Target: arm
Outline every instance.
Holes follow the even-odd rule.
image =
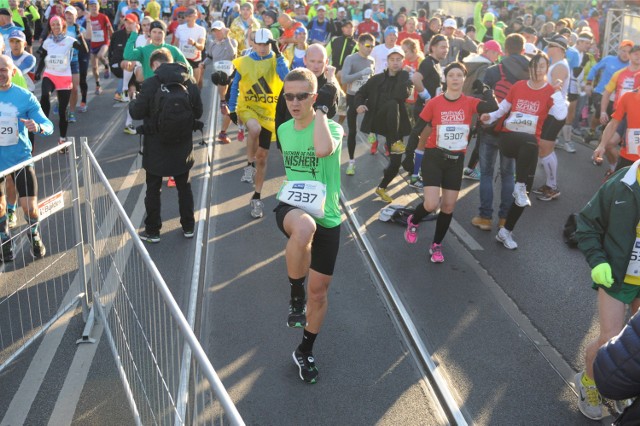
[[[426,125],[420,135],[419,140],[424,141],[426,142],[430,136],[433,130],[430,122],[427,122]]]
[[[54,128],[53,123],[47,118],[34,94],[31,94],[29,105],[27,112],[28,119],[33,120],[37,125],[39,132],[44,135],[52,135]],[[26,125],[28,123],[23,123]]]
[[[129,102],[129,112],[132,118],[136,120],[143,120],[151,115],[151,105],[157,86],[150,80],[145,80],[137,97]]]
[[[287,63],[284,57],[280,55],[280,56],[276,55],[276,71],[280,79],[283,81],[288,73],[290,71]]]
[[[603,125],[607,123],[609,119],[609,117],[607,113],[608,106],[610,101],[610,97],[612,92],[605,88],[602,95],[601,103],[601,107],[599,112],[600,122]]]
[[[482,93],[482,98],[477,107],[478,114],[489,113],[498,110],[498,104],[496,99],[492,90],[485,86]]]
[[[611,204],[615,191],[612,187],[612,181],[610,180],[603,184],[599,190],[587,204],[579,213],[577,217],[577,224],[576,237],[578,241],[578,247],[583,254],[590,267],[593,268],[602,263],[610,263],[602,244],[605,235],[605,231],[608,227],[608,208]]]
[[[33,22],[40,20],[41,17],[36,7],[32,5],[31,4],[28,8],[28,11],[31,16],[32,21],[35,21]]]
[[[194,82],[189,82],[189,93],[191,101],[193,111],[195,119],[201,118],[203,113],[203,105],[200,93],[200,91],[197,86]]]
[[[236,73],[233,81],[231,85],[230,97],[228,105],[230,112],[236,112],[238,93],[239,95],[239,83],[241,76],[236,68]]]
[[[73,47],[77,49],[83,53],[87,53],[90,51],[89,50],[85,41],[82,33],[80,27],[76,24],[75,26],[77,38],[78,39],[74,42]]]
[[[597,73],[601,68],[605,66],[606,62],[607,62],[605,57],[604,59],[598,62],[592,67],[591,68],[586,78],[587,84],[591,85]]]
[[[594,151],[593,158],[602,158],[606,148],[614,148],[617,144],[613,138],[612,138],[620,122],[620,121],[612,117],[611,119],[605,128],[602,135],[601,141],[598,146]]]
[[[313,133],[315,153],[316,157],[321,158],[326,157],[332,154],[338,146],[338,142],[334,140],[331,134],[327,116],[318,109],[315,114],[314,131]]]
[[[482,1],[478,1],[475,6],[474,9],[474,25],[478,31],[481,28],[485,28],[482,22],[482,9],[483,5]]]
[[[125,46],[124,53],[124,59],[131,61],[137,61],[142,63],[144,58],[141,49],[135,47],[135,43],[138,36],[138,32],[132,32],[129,37]]]
[[[483,124],[491,124],[493,123],[508,113],[511,109],[512,104],[506,100],[501,101],[499,105],[498,104],[498,109],[494,111],[487,114],[483,114],[482,118]]]
[[[473,53],[477,53],[477,45],[469,37],[465,35],[461,40],[462,41],[460,45],[461,49],[463,49],[469,52]]]

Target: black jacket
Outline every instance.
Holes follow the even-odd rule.
[[[405,102],[411,92],[413,85],[406,70],[402,70],[395,76],[389,76],[387,69],[384,72],[373,76],[361,87],[355,95],[355,106],[366,105],[368,110],[362,120],[361,131],[368,133],[373,133],[382,135],[392,143],[410,134],[411,126]]]
[[[181,63],[166,63],[156,69],[154,76],[145,80],[142,85],[141,90],[136,99],[131,101],[129,105],[129,111],[132,118],[138,120],[143,119],[144,144],[143,149],[143,168],[149,173],[159,176],[173,176],[187,173],[194,164],[192,137],[180,143],[170,145],[161,143],[154,133],[157,125],[155,106],[155,96],[162,83],[177,82],[183,84],[187,87],[191,101],[194,117],[197,119],[201,117],[203,112],[203,107],[199,89],[189,74],[187,67]]]
[[[130,34],[124,29],[113,32],[111,37],[108,52],[108,61],[111,69],[116,77],[121,78],[124,76],[120,64],[124,58],[124,49]]]

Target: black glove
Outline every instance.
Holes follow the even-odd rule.
[[[479,95],[483,93],[484,87],[484,86],[481,80],[477,79],[473,82],[472,87],[472,89],[473,93]]]
[[[234,124],[238,125],[238,121],[237,114],[236,112],[230,112],[229,116],[231,120]]]
[[[277,41],[272,39],[269,42],[271,46],[271,48],[274,53],[276,58],[280,57],[282,56],[280,51],[278,45]]]
[[[214,71],[211,75],[211,81],[216,85],[220,85],[224,86],[229,84],[230,80],[229,76],[223,71]]]
[[[35,82],[40,81],[40,80],[42,76],[42,74],[40,73],[36,73],[34,76],[34,80]]]
[[[336,103],[337,99],[337,90],[336,86],[332,83],[325,83],[322,87],[318,89],[317,96],[315,104],[316,107],[321,106],[325,106],[330,109]]]

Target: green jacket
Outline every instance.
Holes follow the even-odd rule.
[[[611,288],[612,292],[619,291],[624,279],[636,237],[636,227],[640,221],[640,186],[637,181],[637,171],[640,164],[640,160],[629,167],[621,170],[609,178],[581,211],[578,215],[576,237],[578,241],[578,247],[584,254],[588,264],[592,268],[602,263],[610,263],[614,282]]]
[[[183,63],[187,66],[190,75],[193,75],[192,68],[180,50],[176,47],[165,43],[159,46],[151,44],[136,48],[135,43],[138,36],[138,32],[132,32],[129,37],[125,46],[124,53],[124,59],[128,61],[139,61],[142,65],[143,71],[143,75],[145,79],[152,77],[154,73],[150,65],[150,57],[153,52],[154,51],[162,47],[167,48],[172,54],[174,62],[179,62]]]
[[[476,28],[476,38],[479,42],[483,42],[487,29],[484,23],[482,13],[483,2],[480,1],[476,3],[474,10],[474,25]],[[504,43],[506,37],[503,30],[496,25],[497,20],[494,20],[493,29],[493,39],[496,41],[504,48]]]

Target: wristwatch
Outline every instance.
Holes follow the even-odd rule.
[[[328,115],[329,109],[327,106],[321,105],[317,105],[315,109],[317,110],[315,111],[320,111],[324,113],[326,115]]]

